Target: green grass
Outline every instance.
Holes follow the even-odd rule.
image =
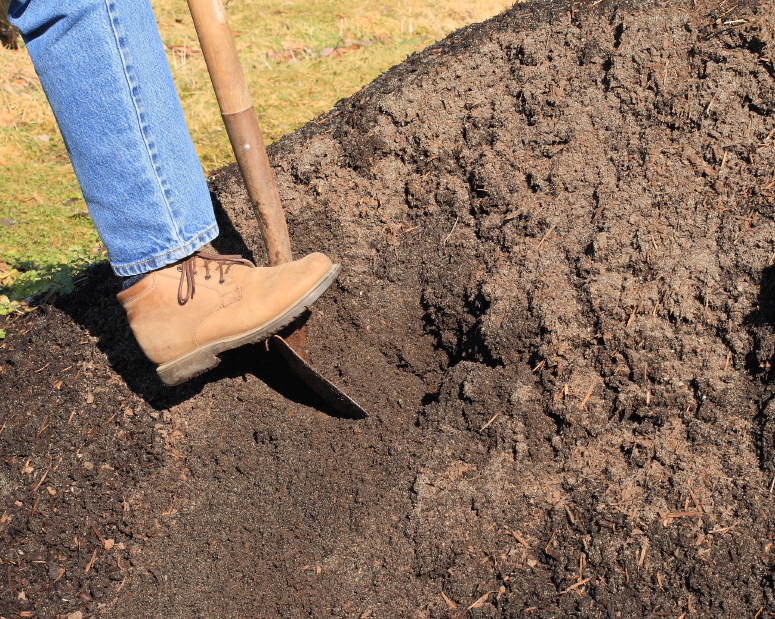
[[[268,0],[231,0],[226,6],[267,144],[329,109],[340,98],[348,96],[393,65],[464,24],[482,20],[506,8],[510,3],[503,0],[382,0],[319,0],[315,2]],[[5,305],[0,295],[0,310],[31,295],[48,290],[66,291],[78,269],[104,255],[79,190],[60,134],[25,50],[0,49],[0,293],[9,299]],[[178,0],[151,0],[193,138],[204,170],[209,173],[233,160],[186,4]]]

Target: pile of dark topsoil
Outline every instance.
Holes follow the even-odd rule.
[[[297,253],[323,249],[345,265],[338,283],[314,308],[308,322],[312,360],[371,411],[365,422],[336,418],[259,345],[226,354],[219,368],[175,389],[163,389],[132,340],[107,266],[95,267],[77,292],[8,325],[2,347],[0,422],[0,617],[348,617],[775,617],[773,513],[775,295],[775,3],[612,3],[528,4],[456,33],[404,63],[271,149]],[[238,175],[231,167],[211,179],[223,230],[218,251],[248,253],[261,245]]]

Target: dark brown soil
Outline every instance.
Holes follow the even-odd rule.
[[[323,249],[345,265],[339,284],[317,303],[308,321],[312,361],[371,411],[366,421],[338,420],[259,345],[231,352],[217,369],[179,388],[164,389],[130,337],[107,265],[95,268],[77,292],[8,325],[0,370],[0,617],[338,618],[775,617],[774,561],[775,389],[775,116],[775,3],[608,3],[529,4],[455,34],[392,70],[271,150],[297,253]],[[218,251],[248,253],[261,245],[236,171],[230,167],[212,177],[223,229]]]

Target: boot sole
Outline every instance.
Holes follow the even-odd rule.
[[[217,354],[251,343],[255,343],[266,339],[280,331],[294,320],[318,299],[333,283],[341,270],[341,265],[335,264],[329,270],[314,286],[310,292],[278,317],[249,331],[213,341],[158,366],[156,371],[163,383],[168,386],[178,385],[218,365],[221,361]]]

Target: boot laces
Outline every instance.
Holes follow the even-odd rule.
[[[178,267],[181,274],[178,291],[178,300],[180,305],[185,305],[189,299],[194,297],[196,285],[194,277],[198,274],[196,270],[196,258],[203,260],[205,271],[205,280],[211,279],[210,270],[211,263],[215,263],[217,267],[219,275],[219,284],[225,284],[225,277],[233,265],[238,264],[254,267],[252,263],[238,255],[227,255],[211,254],[203,252],[196,252],[181,263]]]

